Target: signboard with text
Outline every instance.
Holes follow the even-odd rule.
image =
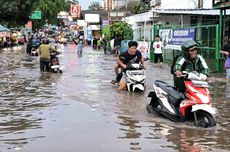
[[[39,10],[35,11],[34,11],[31,16],[31,19],[41,19],[41,11],[37,11]]]
[[[75,18],[79,18],[80,16],[81,9],[80,5],[76,4],[72,4],[71,7],[70,12],[72,17]]]
[[[195,40],[196,32],[195,33],[195,28],[183,28],[181,29],[164,29],[159,31],[160,36],[163,44],[166,49],[170,49],[181,50],[181,45],[184,41],[191,40]]]

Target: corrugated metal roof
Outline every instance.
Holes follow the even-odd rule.
[[[185,14],[190,15],[220,15],[220,10],[208,9],[156,9],[154,10],[150,10],[153,12],[161,14],[180,14],[187,15]],[[226,14],[229,15],[230,15],[230,10],[226,10]]]

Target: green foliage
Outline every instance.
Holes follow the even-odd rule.
[[[42,19],[40,20],[33,20],[33,28],[37,28],[42,26],[46,24],[57,24],[58,22],[57,15],[60,11],[64,11],[67,7],[68,3],[70,7],[70,3],[65,2],[65,0],[37,0],[35,4],[34,2],[33,9],[34,10],[40,10],[42,13]]]
[[[44,24],[47,19],[48,23],[52,23],[57,22],[57,14],[61,11],[65,10],[66,6],[66,4],[65,0],[0,0],[0,23],[3,23],[8,25],[9,26],[15,26],[24,25],[29,19],[30,21],[30,16],[34,10],[41,10],[42,12],[42,19],[40,20],[33,20],[34,23]]]
[[[11,26],[24,25],[29,19],[30,14],[31,16],[32,11],[32,7],[33,3],[37,0],[0,0],[0,19],[1,23],[3,23],[9,26]]]
[[[88,8],[88,10],[98,11],[104,9],[100,6],[99,2],[92,2]]]
[[[57,19],[57,15],[59,12],[64,10],[65,8],[65,0],[40,0],[35,3],[33,8],[35,9],[33,10],[41,10],[42,12],[42,16],[43,16],[42,20],[48,20],[46,21],[50,24],[54,23]]]
[[[151,8],[149,3],[145,3],[141,2],[139,3],[133,7],[134,8],[130,11],[134,14],[138,14],[146,12],[150,10]]]
[[[132,28],[128,23],[121,21],[119,22],[117,22],[111,25],[110,28],[111,37],[118,36],[120,36],[124,38],[125,39],[132,39],[133,37],[133,32]]]
[[[106,40],[111,40],[111,35],[109,26],[104,27],[102,28],[102,32],[104,35]]]

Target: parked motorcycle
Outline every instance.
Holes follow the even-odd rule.
[[[182,93],[178,91],[173,87],[162,81],[158,80],[153,84],[154,90],[149,93],[148,97],[152,98],[150,102],[146,108],[149,113],[154,113],[156,112],[171,120],[175,122],[179,122],[192,121],[195,126],[204,128],[216,126],[216,122],[213,116],[217,111],[211,106],[211,100],[210,93],[208,89],[207,76],[200,73],[194,71],[189,73],[184,71],[183,73],[185,86],[186,86],[186,92]]]
[[[144,92],[145,88],[145,84],[146,80],[145,71],[143,65],[135,63],[131,64],[128,64],[126,70],[125,75],[126,73],[127,86],[127,90],[130,91],[136,92],[134,91]]]

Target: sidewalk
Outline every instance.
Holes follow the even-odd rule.
[[[225,75],[225,71],[224,73],[210,73],[210,78],[212,82],[218,81],[221,82],[230,82],[230,80],[228,79],[226,79]]]

